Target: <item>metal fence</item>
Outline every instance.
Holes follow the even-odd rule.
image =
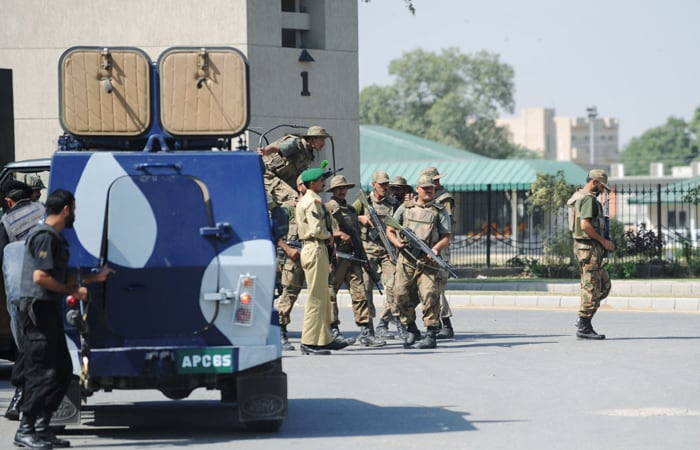
[[[451,245],[451,264],[456,267],[501,267],[520,264],[524,261],[536,260],[546,264],[566,264],[572,262],[571,237],[569,232],[566,207],[543,209],[529,212],[527,191],[504,185],[488,185],[482,191],[455,192],[455,223]],[[609,261],[615,263],[664,263],[692,266],[700,256],[699,248],[700,228],[697,187],[688,183],[678,183],[671,185],[615,185],[609,195],[609,214],[611,218],[611,237],[617,248],[609,257]]]

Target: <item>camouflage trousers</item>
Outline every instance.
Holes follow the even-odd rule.
[[[268,200],[268,204],[285,206],[294,207],[298,200],[298,193],[295,188],[292,187],[280,178],[269,172],[266,172],[264,176],[264,184]]]
[[[277,307],[279,314],[279,321],[280,325],[285,326],[289,324],[291,311],[295,303],[302,288],[305,279],[304,272],[299,261],[295,261],[287,256],[283,267],[281,275],[282,294],[278,301]]]
[[[443,290],[446,278],[440,270],[426,264],[422,261],[415,262],[407,260],[402,253],[398,258],[394,282],[394,294],[401,321],[405,326],[416,321],[416,313],[415,309],[420,301],[423,308],[423,322],[426,327],[437,327],[440,322],[440,297]]]
[[[331,298],[332,304],[332,308],[331,327],[339,325],[340,321],[338,315],[337,297],[335,295],[344,283],[347,287],[351,296],[354,319],[357,326],[368,325],[371,317],[370,313],[369,304],[366,297],[363,281],[363,270],[361,266],[348,260],[341,259],[334,265],[331,277],[333,294]]]
[[[579,317],[592,318],[600,306],[600,301],[606,298],[610,292],[611,286],[610,278],[608,273],[603,267],[603,261],[605,254],[604,248],[597,241],[576,241],[574,244],[574,252],[580,267],[581,277],[581,301],[579,311]]]
[[[380,317],[381,320],[388,322],[392,321],[394,317],[399,317],[399,312],[395,301],[394,292],[394,282],[395,266],[391,261],[385,251],[381,256],[372,256],[368,253],[369,264],[380,276],[385,298],[384,303]],[[373,291],[375,287],[369,275],[365,272],[364,275],[364,284],[372,318],[376,316],[376,311],[373,299]]]

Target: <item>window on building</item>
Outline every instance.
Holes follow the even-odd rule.
[[[299,31],[292,29],[282,29],[282,35],[281,33],[282,40],[282,44],[281,42],[282,47],[289,48],[299,48]]]
[[[297,12],[297,0],[281,0],[281,11],[284,12]]]

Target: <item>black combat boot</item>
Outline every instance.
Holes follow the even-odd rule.
[[[578,329],[576,334],[578,338],[584,339],[599,340],[605,339],[605,335],[597,334],[593,328],[591,322],[592,318],[580,317],[578,323]]]
[[[394,316],[392,320],[392,321],[395,325],[397,329],[398,338],[404,342],[406,338],[408,333],[405,325],[402,324],[399,318],[400,317]]]
[[[414,321],[406,326],[407,334],[403,345],[405,349],[413,346],[421,337],[420,331],[416,325]]]
[[[283,350],[287,351],[291,351],[295,350],[295,347],[289,342],[288,337],[286,325],[282,325],[281,328],[281,345]]]
[[[419,341],[415,343],[415,348],[422,349],[431,349],[436,348],[437,331],[437,327],[428,327],[425,337]]]
[[[27,414],[22,414],[19,427],[14,437],[14,445],[21,447],[40,449],[52,449],[53,447],[51,443],[40,438],[37,434],[35,428],[36,416],[32,416]]]
[[[37,417],[35,424],[36,435],[41,439],[51,444],[55,448],[66,448],[70,447],[70,442],[67,440],[59,438],[50,428],[50,423],[52,415],[49,413]]]
[[[449,317],[441,318],[442,326],[437,334],[436,339],[450,339],[454,338],[454,331],[452,327],[451,321]]]
[[[331,336],[334,342],[345,344],[343,347],[348,345],[352,345],[356,342],[354,337],[345,338],[339,329],[338,325],[331,325]]]
[[[395,339],[395,335],[388,330],[388,322],[382,319],[381,318],[377,327],[376,326],[376,331],[375,335],[380,338],[389,339]]]
[[[373,329],[373,324],[371,320],[368,325],[361,325],[360,328],[361,332],[358,341],[360,345],[367,347],[380,347],[386,345],[386,341],[380,338],[375,336],[375,333]]]
[[[16,388],[13,396],[4,415],[8,420],[17,421],[20,417],[20,411],[19,409],[22,403],[23,396],[21,388]]]

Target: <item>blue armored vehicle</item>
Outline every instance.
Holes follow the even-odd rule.
[[[257,153],[246,151],[243,135],[248,124],[248,66],[245,57],[234,48],[171,48],[162,53],[154,64],[143,51],[132,48],[75,47],[64,52],[59,63],[60,122],[65,132],[51,161],[48,191],[61,188],[74,192],[78,211],[73,230],[64,230],[71,252],[70,267],[83,273],[108,264],[117,272],[100,286],[90,286],[90,302],[85,304],[66,298],[66,331],[79,393],[83,396],[115,389],[157,389],[170,399],[185,399],[195,388],[220,389],[222,402],[236,402],[240,420],[254,430],[278,430],[287,413],[286,375],[282,370],[279,326],[273,300],[275,281],[275,239],[264,191],[262,162]],[[79,403],[67,403],[56,419],[79,415]]]

